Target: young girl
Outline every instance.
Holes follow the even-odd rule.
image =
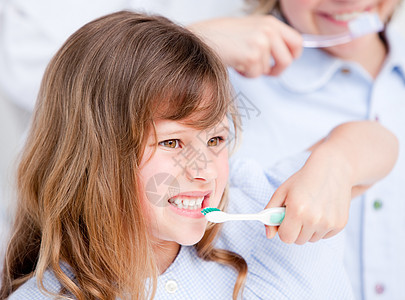
[[[51,61],[44,76],[32,125],[18,170],[18,208],[12,237],[9,243],[3,273],[0,299],[52,299],[56,297],[67,299],[141,299],[150,297],[184,299],[227,299],[239,296],[246,281],[245,298],[323,298],[350,299],[350,288],[341,265],[340,239],[332,239],[299,247],[282,243],[278,239],[267,240],[264,234],[252,234],[261,228],[251,223],[226,224],[215,249],[213,242],[219,231],[219,225],[209,225],[200,212],[205,206],[225,208],[227,204],[225,193],[228,176],[228,145],[238,124],[224,67],[208,47],[188,31],[161,17],[153,17],[127,12],[118,12],[91,22],[72,35]],[[364,177],[358,169],[369,164],[360,158],[358,165],[350,167],[352,158],[364,151],[362,142],[339,146],[340,130],[332,132],[329,139],[314,150],[313,155],[292,180],[303,182],[298,177],[314,173],[312,160],[324,159],[324,151],[333,149],[335,164],[344,166],[338,176],[345,184],[339,184],[349,195],[352,187],[383,176],[392,165],[390,156],[396,157],[396,142],[394,137],[377,124],[370,124],[376,139],[369,142],[374,146],[384,141],[386,148],[374,151],[378,162]],[[235,164],[230,210],[237,212],[259,211],[266,205],[276,186],[300,167],[309,154],[305,153],[297,157],[301,163],[288,162],[265,174],[251,164]],[[358,132],[343,130],[348,137],[361,139]],[[288,190],[306,191],[298,184],[288,181],[293,186]],[[310,188],[325,185],[323,181],[311,183]],[[350,155],[340,150],[350,148]],[[235,116],[230,123],[227,114]],[[248,264],[251,272],[246,277]]]
[[[248,80],[235,73],[231,76],[235,89],[253,102],[261,111],[261,115],[246,122],[244,130],[244,142],[239,153],[244,157],[253,157],[262,163],[270,165],[278,160],[312,144],[337,125],[346,122],[356,120],[376,120],[394,132],[400,142],[400,154],[395,168],[387,177],[372,188],[362,198],[352,202],[349,224],[346,228],[347,238],[345,261],[357,299],[396,299],[401,295],[405,295],[405,286],[400,278],[405,278],[405,260],[403,256],[405,249],[405,191],[402,183],[405,177],[405,128],[404,124],[405,106],[405,40],[390,26],[389,19],[398,0],[348,1],[342,2],[329,0],[315,1],[286,0],[274,1],[253,1],[261,12],[275,15],[301,33],[320,35],[332,35],[347,32],[348,22],[367,12],[377,13],[385,24],[384,32],[368,34],[345,44],[319,49],[305,48],[300,56],[278,77],[264,76],[254,80]],[[276,206],[283,204],[275,202]]]

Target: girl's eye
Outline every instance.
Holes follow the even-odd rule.
[[[207,143],[207,145],[211,147],[216,146],[218,146],[221,142],[222,140],[223,142],[223,138],[221,137],[213,137],[209,139]]]
[[[171,148],[178,148],[180,147],[180,143],[178,139],[170,139],[172,140],[167,140],[160,142],[159,141],[159,145],[164,147]]]

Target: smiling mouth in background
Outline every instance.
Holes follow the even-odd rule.
[[[339,13],[331,13],[321,12],[320,15],[321,16],[325,18],[335,22],[336,23],[340,23],[345,24],[359,17],[364,13],[370,12],[370,8],[365,8],[367,9],[359,10],[354,10],[349,12]]]

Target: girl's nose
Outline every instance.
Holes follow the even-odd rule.
[[[209,156],[204,155],[200,155],[198,158],[191,161],[186,165],[185,169],[185,173],[187,178],[192,181],[198,180],[199,181],[204,181],[208,182],[216,178],[217,176],[217,172],[215,163],[211,160],[209,160]]]

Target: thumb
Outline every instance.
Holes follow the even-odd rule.
[[[279,207],[284,206],[284,204],[286,197],[286,189],[284,189],[284,184],[283,184],[279,186],[273,194],[270,200],[266,206],[265,209],[275,207]]]
[[[382,1],[379,9],[379,13],[380,17],[385,24],[387,21],[392,15],[396,7],[398,6],[399,2],[398,0],[384,0],[386,1]]]
[[[269,202],[266,206],[265,209],[275,207],[279,207],[283,206],[285,201],[286,195],[284,190],[281,185],[274,193],[271,198]],[[267,239],[271,239],[275,237],[278,231],[278,226],[271,226],[265,225],[266,235]]]

